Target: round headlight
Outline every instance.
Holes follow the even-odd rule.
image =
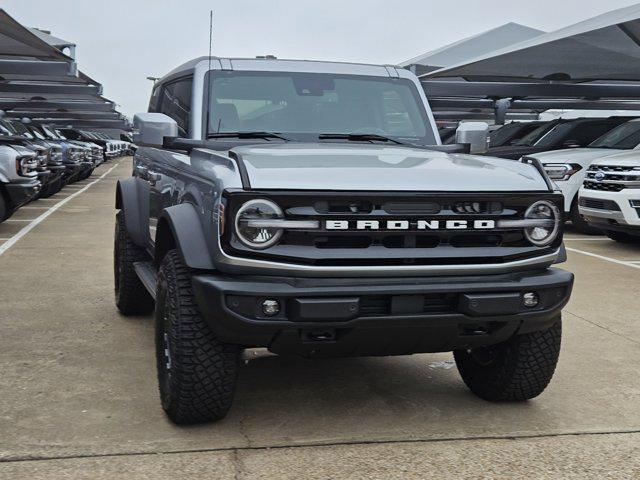
[[[275,228],[261,225],[261,221],[275,220],[284,218],[284,214],[281,208],[276,204],[270,201],[261,199],[257,199],[246,202],[238,211],[235,220],[235,228],[237,236],[242,243],[253,249],[266,249],[276,244],[282,236],[283,230],[279,228]]]
[[[546,201],[539,201],[530,206],[525,213],[525,219],[530,220],[537,220],[536,225],[525,229],[525,236],[533,245],[541,247],[550,245],[557,237],[560,227],[560,214],[559,210],[553,203]]]

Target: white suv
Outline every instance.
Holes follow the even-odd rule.
[[[634,151],[616,155],[594,161],[586,172],[586,178],[583,186],[579,192],[579,212],[590,225],[604,231],[606,235],[615,240],[626,243],[640,243],[640,151]]]
[[[567,219],[571,220],[576,230],[585,233],[594,233],[594,229],[587,224],[579,215],[578,206],[578,193],[587,175],[587,169],[593,161],[624,153],[632,149],[637,150],[634,155],[640,155],[640,119],[636,119],[618,126],[595,141],[586,148],[578,148],[552,151],[529,155],[526,157],[538,159],[543,165],[549,176],[558,186],[562,191],[565,197],[565,212]]]

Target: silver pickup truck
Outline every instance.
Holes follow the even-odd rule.
[[[0,141],[0,223],[10,217],[18,208],[32,199],[39,191],[41,184],[38,175],[39,164],[36,152],[20,145]]]
[[[243,348],[266,347],[272,352],[310,357],[380,356],[452,351],[463,380],[475,394],[490,401],[523,401],[541,394],[553,376],[560,348],[561,310],[570,297],[574,276],[552,266],[566,260],[562,243],[563,199],[538,163],[473,156],[487,149],[487,125],[463,124],[457,134],[458,145],[442,146],[426,96],[417,78],[411,72],[391,66],[265,59],[200,58],[182,65],[156,83],[147,113],[135,115],[137,149],[132,177],[119,182],[116,194],[115,289],[117,306],[125,316],[155,312],[157,365],[162,405],[172,421],[181,424],[221,419],[230,407]]]

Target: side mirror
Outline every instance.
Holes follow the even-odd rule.
[[[470,147],[470,154],[479,154],[486,153],[489,147],[489,125],[483,122],[465,122],[460,125],[456,131],[456,143],[461,144],[468,144]]]
[[[162,147],[164,137],[178,137],[178,126],[176,122],[165,114],[159,113],[139,113],[134,115],[134,128],[137,132],[134,136],[134,141],[140,144],[149,146]]]
[[[580,143],[576,140],[568,140],[563,143],[563,147],[568,149],[573,148],[579,148],[581,147]]]

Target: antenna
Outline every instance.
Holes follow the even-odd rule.
[[[213,10],[210,10],[209,40],[208,68],[207,75],[207,98],[206,121],[206,127],[205,136],[209,135],[210,113],[210,106],[211,84],[211,67],[212,45],[213,23]]]

